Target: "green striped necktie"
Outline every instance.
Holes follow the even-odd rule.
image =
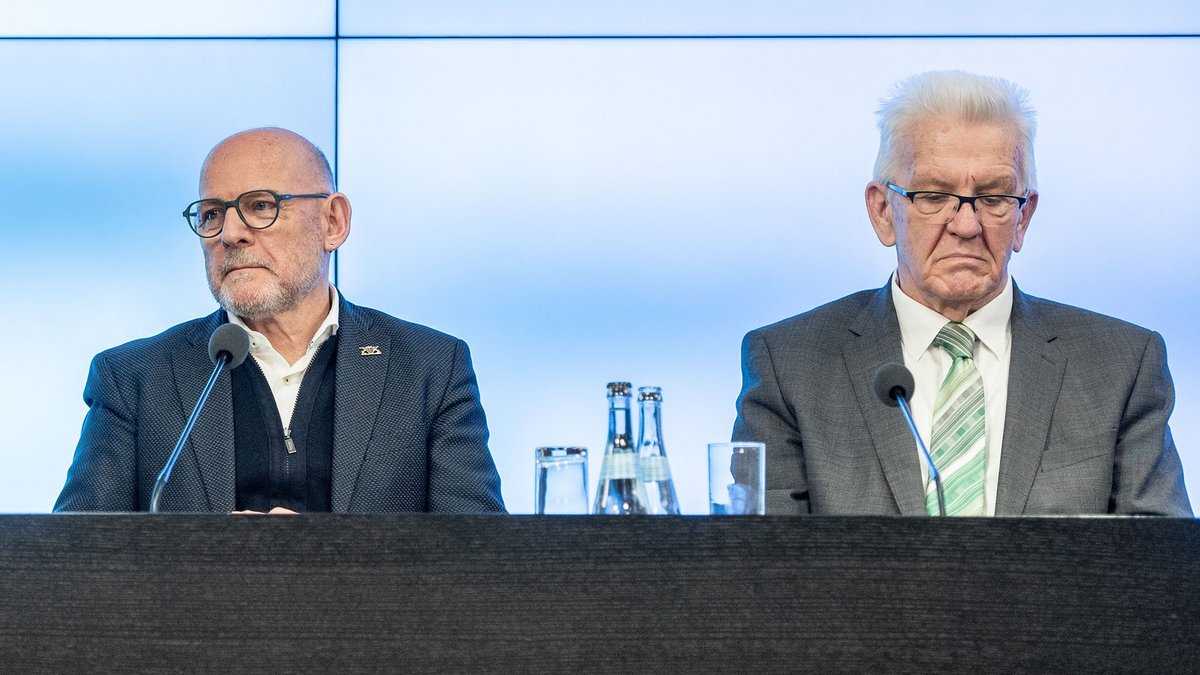
[[[972,331],[961,323],[951,322],[944,326],[934,340],[934,344],[946,350],[953,357],[953,362],[940,388],[935,401],[931,439],[931,455],[941,473],[944,491],[946,516],[985,516],[985,479],[987,464],[984,386],[982,379],[974,363],[972,355],[975,337]],[[935,483],[930,479],[926,487],[926,509],[931,516],[939,513]]]

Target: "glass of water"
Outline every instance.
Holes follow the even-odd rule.
[[[708,445],[710,515],[765,515],[765,444],[755,442],[735,442],[731,443],[713,443]]]
[[[587,514],[589,510],[587,483],[587,449],[582,447],[537,447],[535,451],[535,514],[543,515]]]

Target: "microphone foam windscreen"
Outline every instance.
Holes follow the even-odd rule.
[[[229,354],[229,362],[227,367],[231,369],[236,368],[243,363],[249,353],[249,335],[243,328],[231,323],[221,324],[213,333],[209,342],[209,350],[210,358],[214,364],[218,361],[219,355],[224,352]]]
[[[912,374],[904,365],[894,362],[885,364],[876,371],[873,384],[874,392],[881,401],[892,406],[898,406],[898,404],[892,393],[897,389],[901,390],[896,394],[907,398],[911,397],[915,389],[915,382]]]

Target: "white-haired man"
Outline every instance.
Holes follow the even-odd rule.
[[[930,72],[904,80],[879,109],[881,142],[874,173],[865,195],[868,214],[880,243],[897,249],[897,269],[884,288],[857,293],[748,334],[743,343],[743,384],[733,438],[767,443],[767,504],[770,513],[939,514],[937,487],[898,410],[879,402],[872,377],[884,363],[903,363],[917,382],[910,407],[942,478],[947,515],[1080,514],[1097,513],[1191,515],[1180,462],[1168,425],[1174,394],[1161,335],[1118,320],[1027,295],[1016,288],[1007,271],[1011,254],[1021,249],[1038,201],[1033,150],[1035,123],[1025,92],[1008,81],[958,72]]]

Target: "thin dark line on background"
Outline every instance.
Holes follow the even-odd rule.
[[[561,34],[539,35],[486,34],[414,35],[402,34],[360,35],[304,35],[288,36],[266,35],[228,36],[157,35],[149,36],[125,35],[101,36],[0,36],[0,40],[27,41],[126,41],[183,40],[268,40],[291,41],[316,40],[407,40],[418,41],[463,40],[753,40],[803,40],[807,39],[842,40],[880,39],[884,40],[939,39],[1095,39],[1118,38],[1199,38],[1200,33],[1109,33],[1071,34],[1062,33],[950,34],[755,34],[708,34],[704,35],[674,34]],[[340,30],[339,22],[335,19],[335,30]]]
[[[291,35],[287,36],[269,35],[223,36],[203,35],[199,36],[189,35],[149,35],[145,36],[129,35],[98,36],[94,35],[86,36],[16,36],[0,35],[0,41],[8,40],[19,41],[150,41],[217,40],[254,41],[294,41],[337,40],[336,36],[330,35]]]
[[[840,34],[713,34],[699,35],[677,34],[577,34],[530,35],[488,34],[428,35],[342,35],[341,40],[402,40],[425,41],[478,39],[483,40],[744,40],[761,39],[765,40],[842,39],[850,40],[873,39],[892,40],[925,39],[1089,39],[1106,38],[1200,38],[1200,33],[1109,33],[1079,34],[1021,33],[999,34]]]
[[[334,34],[333,45],[334,53],[333,94],[333,164],[334,186],[336,191],[339,185],[340,159],[339,151],[340,147],[340,122],[339,118],[340,106],[339,98],[340,92],[340,0],[334,0]],[[340,258],[340,248],[333,251],[333,284],[335,288],[339,288]]]

